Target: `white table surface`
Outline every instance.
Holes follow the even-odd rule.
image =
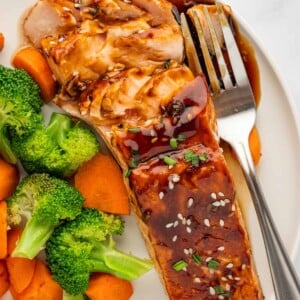
[[[300,0],[223,0],[228,4],[247,22],[266,51],[270,54],[271,58],[282,77],[289,92],[291,93],[299,122],[300,122],[300,36],[299,32],[300,24]],[[299,276],[300,274],[300,246],[294,260]]]

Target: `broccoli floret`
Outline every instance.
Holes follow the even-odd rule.
[[[42,114],[40,114],[42,103],[42,101],[39,95],[39,87],[28,74],[24,70],[7,68],[1,65],[0,66],[0,153],[8,162],[15,163],[17,162],[17,158],[13,150],[12,151],[10,141],[12,136],[18,136],[20,139],[25,138],[42,125],[43,119]]]
[[[37,255],[45,246],[46,242],[52,233],[55,227],[59,225],[64,220],[73,220],[81,211],[84,199],[79,192],[65,181],[51,176],[47,174],[33,174],[23,179],[17,187],[15,192],[8,201],[8,221],[11,226],[19,225],[22,221],[26,222],[21,236],[12,254],[15,257],[25,257],[31,259]]]
[[[53,278],[57,281],[66,292],[72,295],[77,295],[84,294],[88,286],[90,274],[94,272],[102,272],[109,273],[127,280],[132,280],[137,278],[152,268],[152,262],[147,259],[141,259],[131,255],[122,252],[116,248],[112,235],[115,234],[122,234],[124,226],[122,219],[118,216],[104,213],[91,208],[84,208],[81,214],[77,216],[74,220],[63,223],[56,228],[46,244],[46,259],[52,273]]]
[[[69,116],[57,113],[52,113],[48,126],[38,129],[31,135],[25,139],[15,138],[12,142],[12,146],[19,158],[23,166],[28,173],[43,172],[62,177],[70,177],[78,168],[82,163],[88,160],[98,152],[99,148],[99,144],[95,135],[86,127],[79,122],[73,122]]]

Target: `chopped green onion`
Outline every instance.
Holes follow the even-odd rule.
[[[184,159],[186,162],[190,162],[192,160],[192,156],[194,155],[193,151],[190,150],[184,153]]]
[[[141,129],[137,127],[135,128],[128,128],[128,132],[133,133],[138,133],[142,130]]]
[[[191,162],[193,166],[199,166],[199,156],[195,155],[193,156],[192,157]]]
[[[194,253],[192,256],[193,259],[195,263],[200,264],[204,261],[203,260],[198,253]]]
[[[130,151],[132,155],[139,155],[139,149],[131,149],[131,151]]]
[[[219,265],[219,262],[216,261],[212,259],[208,262],[208,265],[207,263],[208,268],[212,269],[216,269]]]
[[[167,60],[166,60],[164,64],[164,68],[167,69],[170,67],[171,60],[169,59]]]
[[[174,165],[178,162],[177,161],[167,156],[164,156],[163,160],[165,164],[166,163],[168,165]]]
[[[201,162],[206,162],[208,159],[208,157],[206,153],[205,152],[201,154],[200,153],[199,158]]]
[[[185,141],[185,136],[183,134],[179,134],[177,137],[177,141],[181,142]]]
[[[138,166],[138,162],[136,158],[132,157],[131,156],[130,163],[130,167],[132,168],[136,168]]]
[[[183,260],[181,260],[177,261],[177,262],[172,265],[174,266],[172,266],[175,271],[179,271],[187,267],[188,264]]]
[[[171,138],[170,141],[170,146],[174,148],[177,148],[178,147],[178,143],[176,138]]]
[[[127,168],[124,174],[124,177],[127,178],[131,175],[131,169],[129,168]]]
[[[219,285],[215,286],[214,287],[214,288],[217,294],[222,294],[223,296],[224,292],[224,289]]]
[[[228,298],[232,297],[232,293],[228,291],[227,292],[223,292],[222,295],[224,297]]]

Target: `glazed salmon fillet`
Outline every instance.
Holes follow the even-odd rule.
[[[61,87],[60,91],[53,101],[66,112],[87,122],[97,131],[122,168],[131,203],[150,255],[155,263],[157,272],[171,300],[198,300],[221,299],[250,300],[263,299],[262,293],[252,258],[250,243],[236,196],[236,188],[218,142],[215,111],[205,78],[202,74],[195,76],[183,62],[183,44],[180,29],[172,14],[172,5],[165,0],[131,1],[107,0],[96,1],[88,0],[82,2],[65,0],[40,0],[29,13],[25,22],[25,32],[30,41],[44,53]],[[52,19],[39,26],[39,39],[34,39],[34,20],[44,10],[49,10]],[[50,34],[47,30],[50,21],[52,25]]]

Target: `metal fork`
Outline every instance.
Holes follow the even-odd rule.
[[[198,41],[193,38],[190,30],[191,24],[183,13],[180,16],[182,30],[185,42],[186,54],[190,68],[197,74],[203,72],[196,50],[200,50],[205,67],[208,80],[212,91],[217,117],[219,136],[232,147],[236,154],[245,176],[256,210],[263,237],[276,296],[279,300],[295,300],[300,299],[300,286],[297,274],[285,250],[268,207],[257,177],[249,147],[248,138],[256,119],[256,107],[253,94],[241,56],[228,21],[221,4],[216,4],[216,11],[213,16],[206,5],[202,5],[203,10],[191,9],[191,19],[197,35]],[[228,58],[223,56],[225,45]],[[218,32],[216,26],[216,16],[219,24]],[[214,59],[211,58],[211,53]]]

